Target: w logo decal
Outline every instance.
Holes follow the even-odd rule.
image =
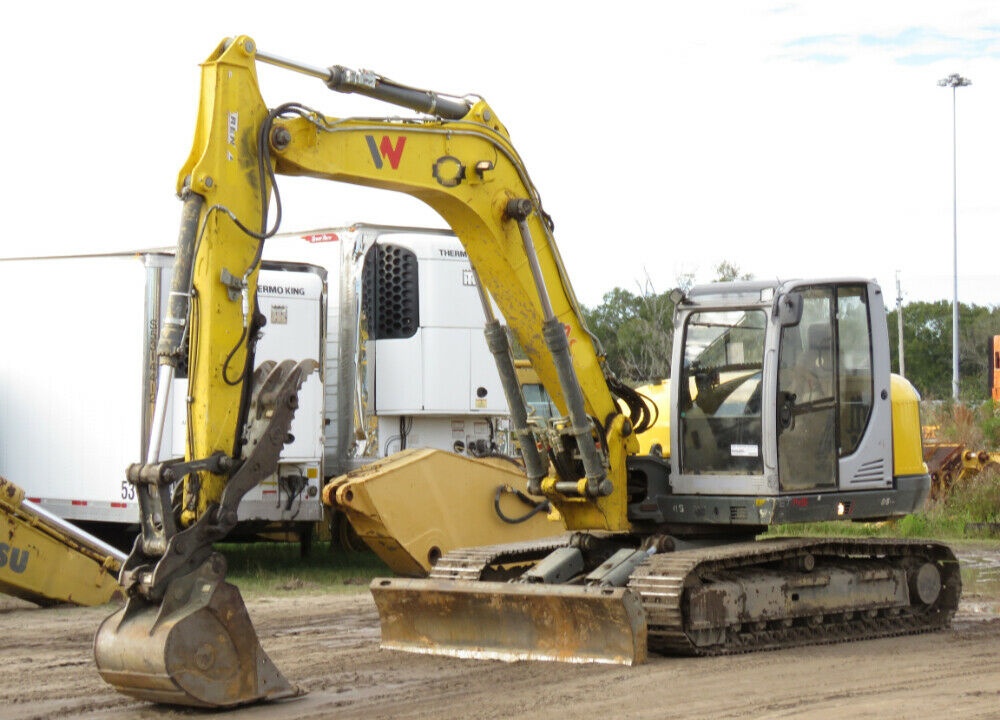
[[[380,142],[376,143],[376,139],[371,135],[367,135],[366,140],[376,169],[382,170],[384,164],[384,160],[388,160],[390,167],[394,170],[398,169],[406,140],[405,136],[398,137],[394,145],[389,136],[382,136]]]

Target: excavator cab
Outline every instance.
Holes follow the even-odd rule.
[[[678,415],[672,424],[671,495],[683,514],[713,524],[764,526],[777,522],[799,522],[843,518],[869,518],[908,513],[921,506],[929,489],[918,442],[893,446],[893,403],[916,402],[915,395],[893,394],[881,290],[869,280],[845,279],[828,281],[717,283],[693,288],[678,301],[675,322],[678,340],[675,350],[671,403]],[[680,522],[681,511],[662,514],[665,522]]]

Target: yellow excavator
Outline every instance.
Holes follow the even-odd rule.
[[[0,475],[0,592],[44,606],[65,603],[90,606],[123,599],[116,575],[126,557],[117,549],[53,514],[27,498],[23,489]]]
[[[921,506],[930,484],[922,459],[916,391],[903,379],[890,376],[882,294],[874,282],[853,278],[803,282],[747,282],[699,287],[676,295],[675,345],[670,395],[670,457],[658,442],[640,454],[639,435],[654,422],[656,409],[610,373],[598,345],[587,329],[553,239],[553,224],[497,113],[481,98],[448,96],[402,85],[372,72],[310,66],[261,52],[245,35],[222,42],[203,65],[201,100],[193,149],[177,184],[185,203],[171,317],[161,343],[161,381],[182,370],[190,376],[188,455],[184,459],[162,460],[155,446],[127,475],[140,492],[143,531],[121,574],[129,604],[100,627],[94,643],[100,675],[123,693],[158,702],[223,707],[296,694],[260,648],[237,590],[224,582],[225,567],[210,545],[232,525],[239,495],[275,462],[306,366],[281,365],[251,378],[254,280],[278,175],[300,175],[403,192],[425,201],[447,221],[466,249],[488,312],[485,334],[498,366],[526,470],[526,491],[553,504],[570,530],[563,537],[444,552],[426,579],[378,578],[370,586],[381,617],[383,647],[460,656],[636,663],[653,651],[705,655],[932,630],[948,625],[962,587],[954,554],[940,543],[835,539],[754,539],[772,523],[895,517]],[[292,102],[267,110],[257,84],[258,61],[315,76],[335,91],[361,94],[419,112],[415,118],[335,118]],[[526,412],[506,331],[490,308],[495,303],[559,412],[545,423]]]

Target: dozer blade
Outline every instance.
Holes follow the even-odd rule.
[[[644,662],[647,655],[647,624],[639,596],[626,588],[427,579],[375,579],[370,586],[381,620],[382,648],[420,653],[484,659],[519,660],[545,660],[582,663],[608,663],[630,665]]]
[[[150,603],[139,597],[132,597],[124,608],[104,621],[95,637],[95,656],[98,670],[104,680],[126,695],[158,703],[217,708],[294,696],[303,692],[288,683],[261,647],[238,588],[200,570],[176,579],[169,584],[162,604]]]

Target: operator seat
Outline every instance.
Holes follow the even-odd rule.
[[[796,361],[790,390],[795,393],[797,404],[807,403],[831,397],[833,388],[832,335],[830,325],[826,323],[814,323],[807,328],[807,340],[806,347]]]

